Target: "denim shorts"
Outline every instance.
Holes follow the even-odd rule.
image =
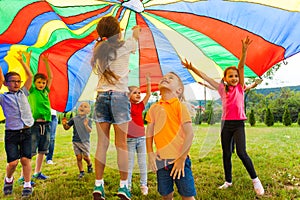
[[[94,120],[97,122],[105,122],[113,124],[122,124],[131,120],[130,113],[130,103],[126,92],[108,91],[104,92],[99,92],[97,97],[96,100],[94,114]]]
[[[156,163],[158,168],[157,175],[158,191],[160,195],[165,196],[173,192],[174,190],[173,186],[175,181],[175,183],[178,189],[178,193],[182,196],[189,197],[196,196],[196,192],[193,175],[192,174],[191,165],[191,161],[189,157],[187,157],[184,168],[185,176],[180,178],[181,179],[173,179],[173,178],[170,174],[174,164],[169,165],[165,165],[165,163],[169,163],[165,160],[156,160]]]
[[[32,156],[36,155],[38,149],[38,153],[45,154],[47,155],[50,142],[50,123],[48,122],[35,122],[33,126],[31,127],[32,151]]]
[[[7,163],[17,160],[23,157],[25,157],[29,159],[31,159],[31,132],[30,128],[26,128],[28,129],[14,130],[5,130],[5,149],[7,157]]]

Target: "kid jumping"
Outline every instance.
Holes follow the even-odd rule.
[[[232,151],[232,142],[234,138],[236,145],[237,156],[241,159],[252,180],[256,194],[259,195],[264,195],[264,189],[257,175],[252,162],[246,151],[246,144],[244,120],[247,120],[244,109],[244,91],[246,87],[244,80],[244,68],[246,56],[248,48],[252,41],[247,36],[242,42],[242,54],[237,68],[233,66],[226,68],[224,72],[224,76],[220,84],[214,80],[206,75],[206,74],[199,70],[186,60],[182,60],[182,64],[188,69],[191,70],[207,82],[218,91],[221,97],[223,110],[222,114],[221,135],[221,141],[223,153],[223,164],[225,175],[225,183],[218,188],[225,189],[232,186],[232,165],[231,161]]]

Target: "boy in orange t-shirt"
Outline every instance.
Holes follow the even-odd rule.
[[[151,106],[147,114],[146,119],[148,122],[146,134],[146,145],[147,149],[149,166],[151,170],[157,172],[158,191],[163,197],[163,199],[172,199],[174,191],[173,186],[175,182],[179,193],[185,199],[189,199],[193,200],[196,193],[193,175],[191,169],[191,161],[188,154],[191,146],[194,134],[192,128],[191,119],[186,105],[178,99],[183,99],[183,93],[184,87],[180,78],[174,72],[168,72],[162,79],[159,84],[159,88],[161,95],[161,100]],[[153,142],[154,140],[157,151],[158,152],[154,153],[153,146]]]

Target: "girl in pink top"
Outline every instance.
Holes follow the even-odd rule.
[[[209,77],[204,73],[200,71],[185,59],[181,62],[187,69],[191,70],[211,85],[214,89],[218,90],[221,97],[223,109],[222,116],[221,137],[221,141],[223,153],[223,163],[225,175],[225,183],[218,188],[225,189],[232,186],[232,165],[231,161],[232,149],[231,145],[233,138],[236,143],[237,154],[242,161],[252,180],[256,194],[259,195],[263,195],[264,191],[263,187],[257,176],[252,162],[246,151],[244,120],[247,120],[244,110],[244,91],[246,87],[244,83],[244,66],[248,47],[252,41],[247,36],[242,42],[242,54],[237,68],[233,66],[227,68],[224,72],[224,76],[221,83],[216,82],[215,80]]]

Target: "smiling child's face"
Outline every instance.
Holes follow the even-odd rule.
[[[81,115],[86,115],[90,113],[90,106],[87,102],[83,102],[79,105],[78,110],[78,114]]]
[[[226,76],[224,78],[228,85],[232,86],[236,86],[239,82],[239,76],[238,71],[233,69],[229,69],[226,73]]]

